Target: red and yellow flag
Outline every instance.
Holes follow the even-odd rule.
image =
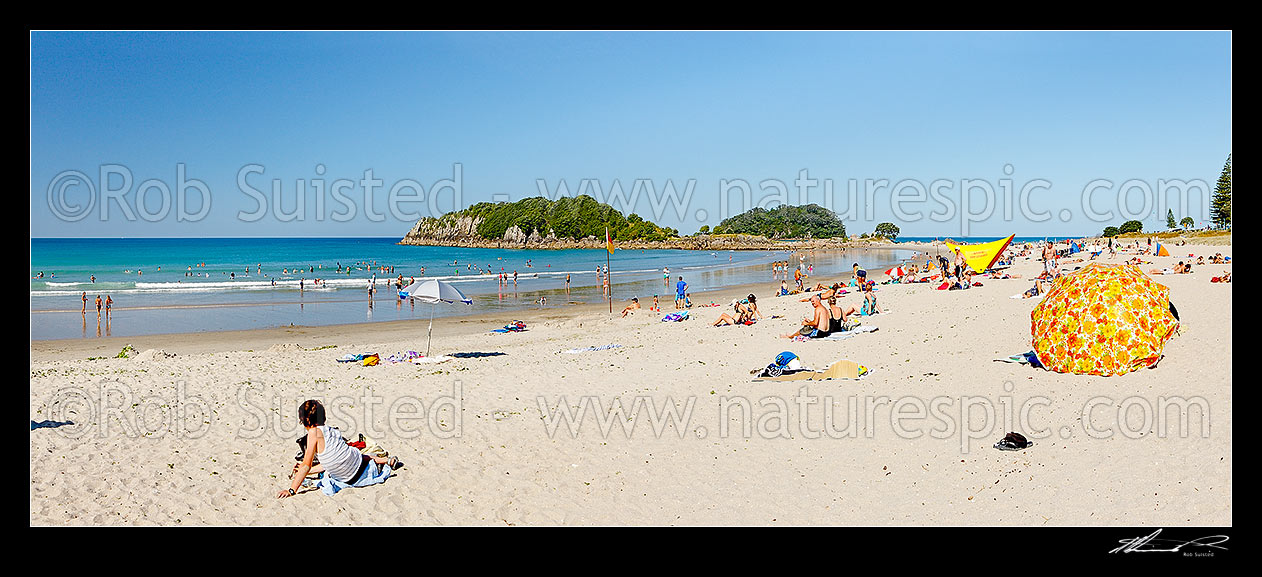
[[[612,255],[614,252],[614,246],[608,228],[606,228],[607,248],[608,252]]]

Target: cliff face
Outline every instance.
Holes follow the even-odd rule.
[[[476,217],[445,215],[438,218],[429,217],[419,220],[399,243],[403,245],[448,246],[473,248],[558,249],[605,249],[605,239],[593,236],[580,239],[557,238],[551,231],[545,237],[535,230],[528,236],[519,228],[514,226],[507,229],[501,239],[485,239],[476,232],[483,219]],[[776,241],[761,236],[743,235],[699,235],[658,241],[641,241],[615,242],[616,248],[627,249],[739,250],[766,250],[800,248],[809,248],[841,245],[841,239],[802,241]]]

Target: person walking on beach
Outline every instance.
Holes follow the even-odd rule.
[[[105,311],[107,322],[110,318],[113,301],[111,296],[107,294],[105,302]]]
[[[86,306],[88,299],[86,295],[86,291],[81,294],[82,303],[83,307],[82,312],[83,316],[87,317],[86,316]]]
[[[102,311],[102,300],[100,296],[101,295],[97,295],[95,302],[97,313],[98,320],[100,320]]]
[[[568,295],[570,292],[570,288],[571,278],[570,274],[567,273],[566,277],[565,278],[565,289]]]
[[[676,293],[675,306],[676,310],[684,308],[684,304],[686,297],[686,293],[688,285],[684,280],[682,276],[679,276],[676,286]]]

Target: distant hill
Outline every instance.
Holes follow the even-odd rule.
[[[758,207],[724,220],[714,230],[714,234],[741,234],[763,236],[773,239],[812,239],[846,237],[845,225],[834,212],[815,204],[809,204],[800,206],[782,205],[770,210]]]
[[[486,245],[563,245],[576,243],[604,245],[606,226],[615,241],[649,242],[666,241],[679,237],[676,229],[659,226],[633,213],[628,216],[588,195],[550,200],[541,196],[508,203],[477,203],[465,209],[438,216],[420,219],[403,240],[403,244],[443,244],[459,246]]]

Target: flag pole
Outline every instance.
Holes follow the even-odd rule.
[[[610,266],[610,255],[612,254],[613,248],[612,242],[607,226],[606,230],[607,240],[607,253],[606,258],[607,260],[605,276],[605,282],[608,287],[609,312],[612,313],[612,287]]]

